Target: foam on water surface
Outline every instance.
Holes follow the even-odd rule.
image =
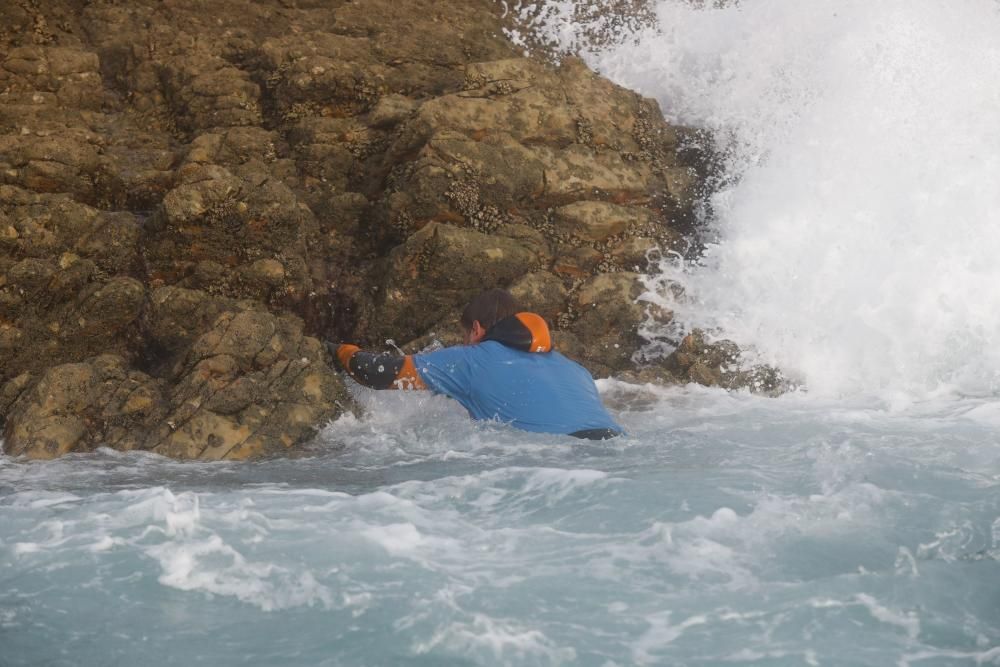
[[[900,413],[865,404],[796,395],[774,400],[701,389],[667,390],[604,381],[600,388],[631,437],[595,444],[471,423],[448,403],[427,396],[361,393],[372,419],[345,418],[328,428],[307,458],[243,464],[177,463],[147,455],[106,452],[35,464],[4,459],[0,469],[0,633],[6,664],[191,663],[197,659],[215,664],[658,664],[739,662],[779,664],[923,664],[949,660],[995,664],[1000,556],[1000,433],[990,421],[967,417],[988,404],[941,402]],[[406,428],[383,417],[394,409],[411,412]]]
[[[628,28],[624,40],[584,53],[591,65],[656,99],[671,119],[711,128],[727,169],[713,202],[712,244],[700,266],[665,265],[646,298],[666,300],[665,282],[681,280],[689,298],[666,302],[684,323],[715,327],[804,380],[809,392],[768,399],[693,387],[668,390],[602,380],[599,388],[630,437],[593,443],[472,423],[454,403],[422,394],[359,392],[366,417],[345,417],[326,429],[305,458],[244,463],[178,463],[147,454],[104,451],[44,463],[0,458],[0,657],[3,665],[209,664],[298,665],[584,665],[729,664],[1000,665],[1000,421],[996,396],[1000,357],[999,224],[1000,93],[992,76],[1000,63],[998,3],[987,0],[947,4],[928,0],[747,0],[737,3],[655,2],[658,27],[615,21],[596,28]],[[580,49],[595,27],[579,25],[574,1],[507,5],[559,45]]]

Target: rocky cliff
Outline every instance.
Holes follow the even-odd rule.
[[[458,311],[471,295],[487,287],[507,287],[556,326],[556,345],[601,376],[632,370],[640,320],[649,316],[670,320],[635,303],[649,251],[687,249],[704,168],[692,130],[665,124],[655,103],[602,79],[572,58],[557,67],[523,56],[504,39],[496,6],[488,0],[255,0],[45,0],[0,0],[0,410],[7,454],[50,457],[100,446],[147,450],[182,458],[243,458],[291,449],[352,404],[319,341],[324,338],[378,346],[390,338],[415,351],[434,339],[456,342]],[[718,383],[721,375],[692,337],[685,362],[674,359],[654,375]]]

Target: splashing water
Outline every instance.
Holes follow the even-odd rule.
[[[824,401],[798,394],[774,400],[699,388],[662,390],[602,381],[604,397],[631,437],[593,444],[473,423],[452,402],[424,395],[362,392],[370,417],[344,417],[328,428],[304,458],[246,463],[180,463],[145,454],[105,452],[32,463],[0,458],[0,659],[5,667],[36,665],[571,665],[750,664],[775,665],[1000,665],[1000,450],[1000,411],[986,401],[945,402],[899,416],[858,401]]]
[[[594,444],[471,422],[455,404],[426,394],[355,390],[368,416],[345,416],[327,428],[302,458],[241,463],[178,463],[147,454],[102,452],[40,463],[0,457],[0,665],[587,665],[1000,665],[1000,401],[996,400],[998,360],[998,168],[997,5],[991,2],[759,0],[706,9],[669,1],[654,4],[658,25],[603,19],[583,0],[510,6],[545,42],[579,51],[609,76],[658,98],[670,119],[712,128],[727,166],[725,186],[712,201],[718,242],[697,267],[666,265],[649,298],[667,298],[656,287],[680,279],[689,298],[670,304],[687,323],[719,328],[807,381],[811,391],[770,399],[696,387],[665,389],[601,381],[602,395],[629,437]]]
[[[570,18],[578,2],[546,3],[554,10],[536,15],[534,28],[558,48],[581,50],[592,66],[618,82],[659,100],[668,119],[712,129],[725,162],[729,184],[712,199],[718,244],[711,246],[697,268],[664,265],[664,280],[681,280],[689,298],[669,304],[686,324],[708,327],[756,349],[764,359],[803,379],[810,391],[826,394],[881,392],[916,398],[942,392],[979,395],[1000,392],[1000,110],[1000,91],[994,80],[1000,68],[1000,7],[994,0],[942,3],[937,0],[750,0],[707,9],[683,2],[656,2],[657,27],[620,34],[616,45],[588,48]]]

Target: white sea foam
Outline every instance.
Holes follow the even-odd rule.
[[[399,484],[393,490],[400,498],[444,510],[452,508],[459,500],[489,517],[501,505],[508,519],[513,515],[520,517],[530,515],[572,497],[585,501],[587,492],[599,493],[604,486],[616,482],[606,472],[589,469],[527,468],[513,466],[491,470],[476,474],[441,478],[431,485],[416,481]]]
[[[776,661],[786,662],[782,658],[800,657],[802,664],[817,667],[821,664],[815,651],[808,650],[799,652],[793,651],[773,650],[763,651],[747,648],[725,656],[725,661],[734,663],[745,662],[757,664],[767,664]]]
[[[882,604],[872,596],[867,594],[858,594],[855,598],[856,602],[865,607],[874,619],[900,628],[906,632],[910,639],[916,639],[920,632],[920,619],[915,611],[900,611],[894,610]]]
[[[1000,427],[1000,402],[993,402],[978,405],[972,408],[965,413],[965,418],[990,426],[996,427]]]
[[[146,553],[158,561],[163,571],[158,580],[164,585],[186,591],[194,591],[234,597],[267,611],[318,604],[327,607],[332,606],[332,595],[326,587],[318,583],[310,572],[295,572],[276,564],[251,562],[235,549],[224,542],[220,536],[212,534],[203,539],[170,541],[147,548]]]
[[[123,544],[123,540],[117,539],[107,535],[104,535],[88,547],[91,552],[98,552],[107,551],[119,545]]]
[[[461,414],[439,434],[412,439],[389,420],[333,425],[328,435],[362,434],[307,458],[221,465],[121,456],[11,465],[0,470],[0,561],[7,570],[0,591],[0,627],[11,627],[3,655],[15,665],[52,661],[65,646],[80,664],[98,664],[111,653],[130,663],[165,654],[176,660],[225,660],[233,645],[254,662],[395,664],[403,662],[495,664],[875,663],[882,664],[996,663],[995,574],[1000,547],[995,491],[1000,477],[996,426],[970,412],[984,400],[924,402],[905,411],[889,412],[860,398],[839,400],[800,394],[774,399],[701,388],[634,387],[606,380],[601,389],[618,406],[631,435],[621,442],[565,444],[557,439],[472,424]],[[457,448],[467,456],[458,461],[441,457]],[[398,397],[371,411],[384,415]],[[379,441],[392,445],[372,451],[365,446]]]
[[[951,664],[1000,665],[1000,646],[988,650],[971,652],[951,650],[927,650],[908,653],[901,657],[898,663],[900,667],[914,667],[926,665]]]
[[[936,0],[753,0],[712,4],[662,0],[656,3],[658,28],[632,33],[619,44],[584,52],[590,63],[612,78],[659,100],[668,118],[712,129],[725,159],[729,182],[712,201],[720,243],[709,248],[701,268],[664,266],[664,279],[684,282],[688,298],[676,303],[662,284],[650,285],[686,325],[703,325],[756,348],[762,358],[803,379],[813,393],[888,392],[911,398],[943,391],[992,395],[1000,390],[1000,193],[1000,97],[994,75],[1000,68],[1000,10],[994,0],[943,3]],[[567,49],[580,49],[589,28],[573,19],[584,0],[548,1],[520,10],[549,41]]]
[[[903,629],[910,639],[916,639],[920,632],[920,620],[918,614],[914,611],[902,611],[891,609],[869,594],[862,593],[855,595],[851,600],[825,599],[816,599],[808,601],[811,607],[824,610],[850,608],[859,606],[865,609],[874,620]]]
[[[674,614],[670,611],[651,615],[646,618],[649,628],[635,643],[632,652],[632,656],[636,664],[660,664],[663,660],[657,654],[668,645],[680,637],[690,628],[705,625],[709,619],[704,615],[699,614],[693,615],[676,624],[670,623]]]
[[[892,495],[864,482],[842,485],[825,493],[805,497],[755,494],[748,497],[755,504],[749,513],[739,513],[728,507],[718,508],[709,515],[697,515],[685,521],[654,523],[638,534],[621,535],[618,540],[619,545],[606,548],[605,557],[592,559],[592,575],[614,579],[621,562],[643,569],[652,563],[687,581],[733,591],[751,591],[759,589],[774,573],[765,565],[775,544],[830,545],[826,558],[845,572],[853,570],[861,556],[841,546],[876,531],[880,517],[888,512]]]
[[[42,508],[55,506],[74,502],[80,499],[78,495],[62,492],[35,491],[28,493],[19,493],[11,494],[10,500],[11,505],[17,507]]]
[[[423,550],[429,550],[439,553],[446,549],[459,549],[459,544],[456,540],[424,536],[412,523],[390,523],[392,524],[365,527],[359,531],[365,538],[377,544],[393,556],[411,557],[416,555]]]
[[[543,491],[549,502],[554,502],[562,499],[574,491],[604,480],[608,478],[607,473],[595,470],[568,470],[547,468],[533,471],[526,481],[524,489],[525,493]]]
[[[315,579],[310,571],[250,558],[243,553],[244,547],[233,546],[218,532],[226,527],[238,529],[243,544],[253,544],[267,518],[247,511],[247,502],[240,503],[235,507],[212,508],[206,519],[200,495],[192,492],[175,493],[163,486],[98,495],[99,501],[112,503],[120,508],[113,515],[98,513],[66,530],[68,536],[62,537],[63,528],[53,529],[53,539],[42,545],[24,545],[20,551],[27,553],[73,540],[94,555],[118,549],[137,549],[160,566],[158,581],[166,587],[212,595],[230,596],[266,611],[313,605],[328,607],[334,603],[332,593]]]
[[[472,615],[471,620],[448,623],[437,629],[428,640],[419,642],[412,647],[416,654],[423,654],[437,650],[449,654],[474,658],[481,664],[515,664],[524,665],[539,664],[554,665],[571,663],[577,655],[572,647],[558,647],[539,630],[526,628],[515,620],[494,618],[484,614],[477,613]]]

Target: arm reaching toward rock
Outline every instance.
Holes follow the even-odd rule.
[[[509,424],[526,431],[561,434],[588,439],[608,439],[624,432],[604,407],[592,376],[586,369],[552,349],[552,339],[547,323],[537,314],[521,310],[513,296],[503,289],[491,289],[481,293],[472,299],[460,316],[464,344],[413,355],[375,354],[349,344],[328,344],[338,364],[359,383],[375,389],[424,389],[453,399],[462,405],[473,419]]]
[[[351,375],[354,380],[365,386],[379,390],[390,389],[422,390],[427,388],[417,372],[411,355],[378,354],[361,350],[357,345],[341,344],[332,350],[340,367]]]

